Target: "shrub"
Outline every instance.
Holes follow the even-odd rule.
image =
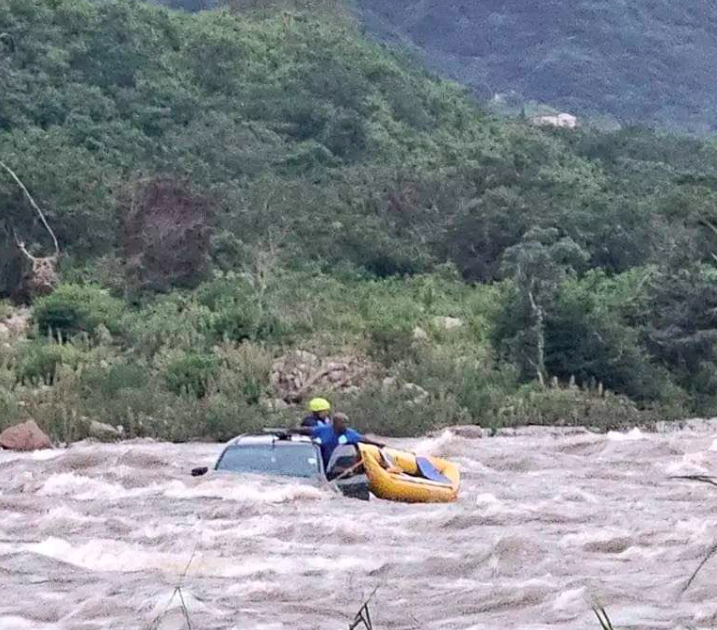
[[[229,296],[218,301],[215,312],[211,315],[211,324],[213,336],[218,340],[239,341],[255,338],[259,329],[261,315],[257,306],[250,302],[237,302]]]
[[[82,332],[93,334],[101,326],[114,333],[120,332],[122,316],[125,310],[124,302],[109,295],[106,291],[94,285],[63,284],[53,294],[36,300],[34,312],[34,320],[41,332],[50,331],[52,335],[67,338]]]
[[[64,365],[74,370],[86,358],[82,350],[71,344],[46,343],[42,341],[34,340],[23,345],[20,350],[16,367],[17,380],[22,384],[41,385],[53,385],[58,368]]]
[[[650,424],[658,420],[671,419],[681,414],[680,410],[660,407],[640,409],[627,397],[614,394],[599,387],[595,389],[580,389],[576,387],[563,387],[556,384],[547,388],[528,386],[506,398],[504,405],[490,421],[488,425],[497,427],[504,426],[537,425],[562,426],[582,426],[606,430],[618,430],[633,426]]]
[[[247,404],[258,404],[268,389],[272,363],[272,356],[261,346],[247,342],[237,346],[226,344],[218,349],[218,359],[220,363],[215,380],[216,390],[230,399],[237,400]]]
[[[0,359],[0,432],[8,426],[12,425],[19,416],[19,407],[17,397],[13,391],[15,383],[15,375],[10,365]]]
[[[0,299],[0,321],[7,319],[13,312],[13,308],[11,303],[7,300]]]
[[[480,423],[486,418],[492,417],[501,406],[507,394],[515,390],[518,378],[516,370],[510,366],[499,365],[494,362],[491,349],[463,342],[449,347],[422,347],[418,349],[415,359],[405,362],[398,366],[396,372],[402,381],[414,383],[427,391],[434,397],[454,400],[466,421]]]
[[[119,361],[109,365],[93,364],[83,369],[80,381],[82,392],[81,406],[83,414],[91,418],[99,418],[113,426],[120,425],[125,426],[127,436],[140,435],[145,420],[156,415],[159,411],[172,405],[174,396],[166,390],[164,379],[155,371],[143,363],[136,361],[129,362]]]
[[[128,331],[128,340],[134,348],[148,358],[152,358],[166,348],[188,350],[206,349],[212,336],[212,315],[211,310],[180,294],[173,294],[146,307],[140,311],[129,314],[125,319],[124,325]]]
[[[260,432],[267,423],[267,413],[262,407],[239,402],[235,398],[219,394],[208,398],[205,414],[204,423],[201,428],[203,436],[220,441],[226,441],[239,434]]]
[[[351,396],[336,396],[335,407],[349,415],[352,426],[364,432],[371,432],[386,436],[403,437],[422,435],[429,431],[454,424],[466,423],[468,419],[456,401],[455,396],[448,394],[441,396],[425,396],[413,389],[408,389],[396,392],[385,388],[380,384],[376,383]]]
[[[384,317],[375,320],[369,324],[368,335],[368,352],[371,357],[387,366],[391,365],[412,355],[414,348],[413,329],[408,321]]]
[[[207,394],[210,381],[216,376],[218,365],[217,357],[209,354],[202,354],[190,351],[178,355],[167,363],[164,367],[163,374],[169,390],[176,394],[190,394],[202,399]]]

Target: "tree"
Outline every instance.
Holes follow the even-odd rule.
[[[571,238],[561,237],[557,228],[534,228],[525,235],[520,243],[507,249],[503,257],[502,274],[512,279],[515,287],[514,299],[509,303],[504,317],[512,324],[511,334],[504,330],[504,342],[513,358],[522,368],[525,376],[531,373],[543,384],[547,375],[545,357],[546,347],[546,319],[553,305],[557,289],[563,280],[584,267],[589,257]]]
[[[54,252],[50,256],[38,257],[31,254],[26,247],[24,242],[14,233],[15,240],[17,247],[31,265],[31,269],[25,276],[23,282],[23,290],[28,298],[40,295],[47,295],[55,289],[59,281],[56,267],[60,253],[59,243],[43,212],[16,173],[8,166],[0,160],[0,166],[12,179],[22,192],[25,198],[37,215],[52,241]]]
[[[169,178],[158,178],[139,183],[129,197],[123,210],[123,246],[129,283],[134,289],[160,291],[165,291],[174,286],[195,287],[204,276],[208,265],[211,205],[207,197],[195,191],[188,182]]]

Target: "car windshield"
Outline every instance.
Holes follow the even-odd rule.
[[[285,442],[278,442],[273,444],[234,445],[227,448],[217,465],[217,470],[240,472],[278,475],[308,478],[320,476],[320,464],[315,446],[309,443]]]

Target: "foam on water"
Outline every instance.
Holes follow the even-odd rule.
[[[57,624],[49,624],[36,621],[17,616],[11,615],[6,616],[0,615],[0,630],[64,630],[62,626]]]
[[[146,627],[180,581],[185,587],[194,626],[207,630],[242,628],[305,628],[333,630],[345,626],[363,600],[378,585],[373,615],[376,628],[442,630],[525,628],[592,630],[597,623],[590,609],[593,595],[608,609],[616,627],[684,627],[711,624],[709,603],[717,573],[717,562],[708,562],[687,594],[679,595],[688,578],[715,542],[717,489],[707,484],[669,478],[683,474],[715,474],[715,428],[693,430],[599,435],[533,428],[489,439],[465,438],[450,430],[423,440],[389,441],[397,446],[449,457],[460,464],[463,478],[459,502],[448,505],[404,505],[375,500],[367,503],[338,497],[327,489],[297,482],[214,474],[192,479],[187,470],[218,455],[222,445],[144,443],[82,446],[41,456],[0,457],[7,478],[0,491],[0,579],[3,585],[0,630],[115,630]],[[161,629],[182,628],[182,613],[173,605]]]
[[[614,441],[619,442],[641,440],[645,439],[645,436],[641,430],[637,428],[635,428],[628,432],[621,432],[611,431],[607,433],[606,439],[610,441]]]
[[[191,558],[191,576],[242,578],[268,571],[276,573],[341,570],[363,567],[369,569],[377,565],[370,559],[343,557],[325,557],[318,555],[303,559],[299,567],[293,559],[285,558],[282,563],[273,562],[261,556],[244,556],[239,564],[232,558],[226,558],[201,551],[192,551],[190,547],[174,552],[159,552],[147,547],[109,539],[95,539],[77,547],[65,539],[50,537],[41,542],[21,545],[24,550],[92,571],[129,573],[137,571],[158,571],[178,576],[184,572]]]
[[[149,487],[128,489],[119,484],[104,481],[73,473],[59,473],[51,476],[36,493],[41,496],[66,496],[79,501],[112,500],[149,495],[161,491],[156,487]]]
[[[326,498],[326,493],[314,486],[301,484],[301,483],[270,486],[252,485],[245,483],[237,483],[235,478],[231,476],[226,477],[201,483],[195,486],[188,486],[179,481],[175,481],[168,485],[164,492],[165,497],[177,499],[191,499],[212,498],[251,503],[285,503],[300,500],[320,500]]]
[[[453,432],[449,430],[444,430],[439,436],[431,438],[427,438],[418,442],[413,448],[416,453],[423,456],[430,455],[438,457],[448,455],[447,451],[455,444],[457,438]]]
[[[26,460],[35,461],[48,461],[64,455],[65,451],[61,449],[46,449],[28,452],[8,451],[0,449],[0,465],[10,462]]]

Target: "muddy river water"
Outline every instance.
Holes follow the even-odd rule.
[[[325,488],[267,479],[222,475],[193,478],[187,473],[192,466],[213,463],[222,445],[137,442],[109,445],[80,443],[68,449],[24,454],[0,452],[0,630],[148,629],[165,612],[156,629],[183,629],[187,623],[173,590],[178,583],[195,630],[345,629],[364,598],[377,588],[371,607],[375,629],[487,630],[561,628],[600,629],[591,607],[596,601],[605,606],[617,628],[713,628],[717,622],[717,557],[707,561],[686,591],[687,580],[717,542],[717,487],[677,476],[717,474],[717,422],[695,421],[682,428],[662,431],[595,434],[586,431],[528,428],[506,436],[480,439],[467,429],[454,429],[431,438],[393,442],[423,453],[448,457],[458,462],[464,475],[459,502],[448,505],[404,505],[375,500],[367,503],[340,497]]]

